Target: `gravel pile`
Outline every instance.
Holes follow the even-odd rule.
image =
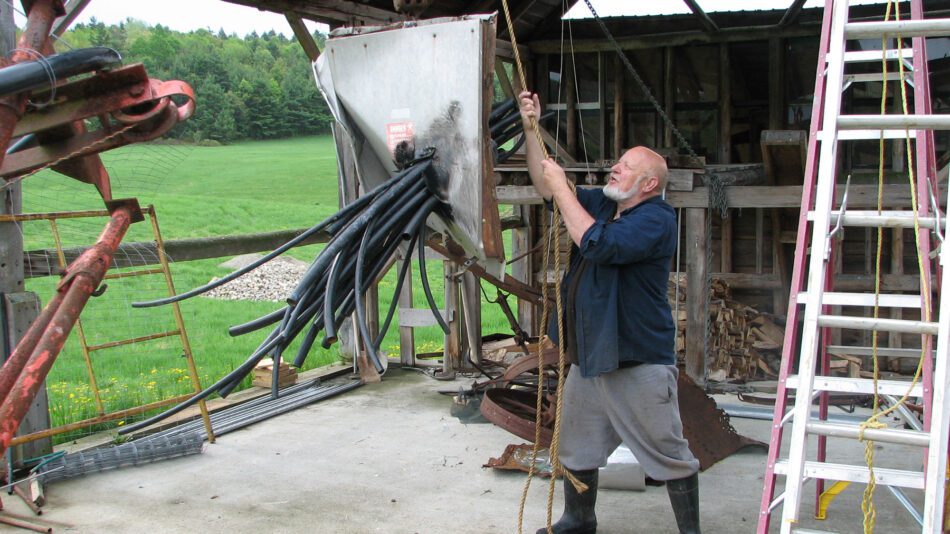
[[[310,265],[294,258],[284,257],[279,257],[269,262],[225,285],[207,292],[203,296],[216,299],[231,300],[283,301],[295,287]],[[236,270],[256,260],[261,255],[251,254],[236,257],[220,266]]]

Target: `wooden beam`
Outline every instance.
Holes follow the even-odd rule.
[[[685,361],[685,372],[700,386],[706,383],[706,344],[707,312],[705,307],[709,289],[707,285],[706,254],[710,252],[706,250],[706,228],[705,219],[708,215],[704,209],[686,209],[686,249],[687,279],[696,282],[687,284],[686,306],[687,310]]]
[[[785,70],[784,40],[773,36],[769,41],[769,60],[768,64],[769,72],[769,130],[782,130],[785,126]]]
[[[663,93],[664,111],[668,117],[673,118],[675,102],[674,91],[674,51],[672,47],[666,47],[663,49],[664,57],[664,68],[663,72],[664,80],[664,89]],[[667,125],[663,123],[663,141],[662,146],[666,148],[673,147],[673,133],[671,128]]]
[[[700,21],[705,31],[711,33],[716,33],[721,30],[718,26],[699,5],[695,0],[684,0],[685,3]]]
[[[633,50],[659,48],[668,46],[675,47],[696,44],[708,44],[726,42],[764,41],[775,36],[784,38],[803,37],[816,37],[820,31],[820,23],[812,23],[795,25],[784,28],[777,28],[773,26],[762,26],[724,29],[720,32],[712,33],[696,31],[640,35],[633,37],[624,37],[615,39],[622,50]],[[574,53],[606,51],[614,50],[614,45],[602,39],[574,39],[573,44]],[[560,53],[562,44],[560,40],[534,40],[528,45],[533,53],[555,54]]]
[[[719,164],[725,164],[731,163],[732,100],[731,77],[731,69],[728,43],[719,43],[719,72],[720,84],[719,107]]]
[[[802,191],[801,186],[733,186],[725,188],[728,205],[733,208],[800,208]],[[541,204],[541,198],[532,186],[498,186],[495,191],[499,204],[523,205],[528,204]],[[706,187],[699,187],[691,191],[668,191],[666,200],[672,206],[678,208],[708,208],[708,192]],[[848,207],[854,209],[874,209],[876,205],[877,185],[852,185],[849,192]],[[910,208],[910,195],[905,184],[886,184],[885,189],[885,208]],[[842,187],[836,192],[840,203]]]
[[[512,82],[508,75],[507,71],[505,68],[505,62],[501,59],[496,57],[494,65],[494,70],[502,89],[506,96],[510,98],[515,96],[515,90],[512,85]]]
[[[794,0],[790,6],[786,10],[778,24],[779,27],[786,27],[794,24],[798,17],[806,0]]]
[[[534,7],[538,0],[523,0],[511,13],[512,26],[516,29],[522,17]],[[506,21],[502,13],[500,17],[501,23],[498,32],[498,38],[505,38],[510,37],[511,33]],[[516,38],[520,38],[521,36],[516,34]]]
[[[315,41],[300,16],[292,13],[286,13],[285,17],[295,35],[298,42],[302,47],[305,53],[311,62],[315,62],[320,57],[320,51]]]
[[[625,130],[624,111],[624,86],[625,71],[618,55],[613,55],[614,85],[613,83],[614,97],[614,106],[613,125],[614,133],[613,142],[614,152],[613,157],[619,160],[623,153],[624,149]]]
[[[294,13],[302,17],[324,23],[345,23],[350,24],[356,22],[375,25],[383,25],[408,19],[404,15],[349,0],[270,0],[265,4],[255,0],[224,0],[230,3],[251,7],[259,10],[275,12],[279,14]]]
[[[720,230],[720,271],[727,273],[732,271],[733,237],[733,210],[729,210],[724,219],[721,219]]]

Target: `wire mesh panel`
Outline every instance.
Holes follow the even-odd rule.
[[[132,309],[131,302],[168,296],[172,290],[162,249],[157,245],[161,240],[154,208],[143,209],[147,221],[131,226],[101,286],[87,304],[47,380],[52,433],[72,432],[69,437],[99,429],[105,423],[120,425],[152,408],[178,401],[200,388],[200,382],[194,365],[183,318],[176,306],[159,308]],[[84,212],[62,212],[26,214],[15,217],[22,230],[27,259],[25,266],[28,290],[36,292],[45,303],[56,290],[58,278],[70,261],[94,240],[110,215],[104,209]]]

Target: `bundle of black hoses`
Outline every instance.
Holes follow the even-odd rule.
[[[491,138],[497,150],[497,163],[504,163],[513,154],[521,148],[525,141],[520,111],[514,98],[494,104],[489,116],[489,127]],[[510,148],[506,149],[502,147],[514,138],[519,137]],[[539,122],[553,116],[554,112],[549,112],[542,115]]]
[[[409,262],[402,262],[391,306],[374,340],[367,326],[364,293],[388,269],[398,245],[408,242],[408,250],[417,249],[421,282],[428,303],[441,327],[448,334],[448,327],[433,298],[426,274],[424,249],[427,229],[425,222],[430,213],[437,211],[447,214],[449,209],[427,185],[438,180],[433,168],[431,149],[426,156],[410,162],[406,168],[387,181],[314,227],[310,228],[272,252],[249,265],[218,280],[176,296],[148,302],[133,303],[133,307],[151,307],[184,300],[222,285],[262,265],[318,232],[326,231],[331,237],[287,299],[285,307],[246,323],[232,327],[229,331],[232,336],[242,335],[276,324],[255,351],[237,368],[188,400],[158,415],[121,429],[121,434],[135,431],[175,414],[215,393],[226,396],[267,356],[273,358],[272,395],[276,398],[279,367],[285,349],[303,332],[304,336],[292,364],[300,367],[322,331],[321,345],[326,348],[336,341],[338,327],[355,312],[357,326],[368,356],[378,371],[384,370],[377,351],[391,323]]]

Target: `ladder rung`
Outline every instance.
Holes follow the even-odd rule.
[[[936,37],[950,35],[950,19],[927,19],[892,21],[858,22],[853,22],[845,24],[845,39],[864,39],[881,38],[885,36],[918,37]]]
[[[866,317],[857,317],[826,315],[819,315],[818,320],[818,325],[823,327],[862,330],[871,330],[917,334],[924,334],[937,335],[939,323],[932,322]]]
[[[832,531],[828,531],[809,529],[802,529],[792,529],[791,532],[793,534],[837,534]]]
[[[846,355],[862,357],[865,356],[869,357],[873,355],[873,347],[867,347],[847,346],[839,345],[831,345],[827,347],[827,352],[834,355]],[[878,347],[877,352],[880,357],[898,357],[919,358],[921,353],[921,349],[915,348],[904,348]]]
[[[870,395],[874,393],[874,383],[872,379],[841,377],[815,376],[813,390],[822,391]],[[910,390],[910,397],[922,397],[922,386],[918,382],[911,390],[909,381],[889,380],[878,380],[877,385],[878,393],[883,394],[902,396]],[[790,375],[786,380],[786,387],[797,390],[799,386],[799,375]]]
[[[142,276],[156,274],[160,274],[164,273],[163,268],[155,268],[153,269],[149,269],[133,271],[129,271],[112,273],[107,273],[104,277],[104,279],[112,279],[132,277]]]
[[[826,292],[822,294],[822,305],[845,306],[854,306],[871,307],[875,306],[873,293],[858,293]],[[880,294],[878,304],[881,308],[902,308],[919,309],[921,306],[921,299],[920,295],[910,294]],[[804,304],[807,300],[807,292],[798,293],[797,303]]]
[[[885,78],[889,81],[901,80],[901,72],[887,72],[886,75],[883,73],[874,73],[848,74],[844,75],[844,81],[847,82],[857,83],[880,82]],[[911,78],[909,71],[905,71],[904,78]],[[877,57],[880,58],[880,53]]]
[[[882,60],[882,55],[888,60],[894,60],[899,58],[908,59],[913,57],[913,48],[903,48],[898,51],[897,49],[889,49],[882,54],[882,50],[852,51],[844,52],[843,58],[844,62],[848,63],[859,62],[873,62]]]
[[[124,340],[109,342],[97,345],[89,346],[86,348],[90,352],[132,344],[152,340],[175,336],[180,334],[180,330],[171,331],[153,334]]]
[[[869,227],[874,228],[878,227],[893,228],[915,228],[914,212],[906,210],[887,210],[879,212],[875,210],[846,210],[841,219],[843,226],[860,227]],[[936,225],[935,218],[917,216],[917,223],[922,228],[933,229]],[[835,210],[830,212],[830,217],[832,224],[837,222],[840,212]],[[810,221],[815,220],[815,211],[810,211],[807,216]],[[946,222],[941,220],[941,227],[946,227]]]
[[[869,428],[864,430],[864,437],[868,440],[879,442],[901,444],[922,447],[929,447],[929,433],[911,430],[891,429],[877,429]],[[859,439],[860,429],[858,425],[826,422],[822,421],[814,421],[806,423],[806,431],[812,434],[834,437]]]
[[[950,129],[950,115],[924,114],[913,114],[907,115],[897,114],[887,115],[873,114],[859,115],[840,115],[837,122],[839,129],[844,130],[891,129],[907,128],[912,129],[921,129],[944,130]]]
[[[890,129],[862,129],[858,130],[841,130],[837,132],[837,140],[842,141],[867,140],[879,140],[882,136],[883,131],[883,139],[897,139],[916,138],[916,130]],[[817,131],[817,139],[822,142],[826,137],[825,130]]]
[[[807,461],[804,466],[804,476],[821,479],[865,483],[869,481],[869,472],[867,467],[841,464]],[[874,467],[875,480],[878,484],[919,489],[924,489],[924,474],[920,472]],[[786,475],[788,470],[788,460],[777,461],[774,470],[776,474]]]

